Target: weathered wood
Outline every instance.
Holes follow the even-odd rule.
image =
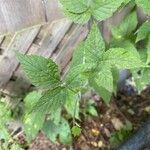
[[[35,25],[40,24],[45,21],[44,7],[42,1],[43,0],[0,0],[0,33],[13,32],[17,30],[19,30],[23,28]]]
[[[71,34],[69,35],[64,44],[56,55],[53,56],[55,61],[56,61],[56,63],[60,66],[61,70],[64,69],[70,60],[72,56],[74,50],[77,44],[87,36],[87,30],[86,26],[75,26],[75,28]]]
[[[48,21],[51,22],[54,20],[61,19],[59,18],[64,18],[62,11],[60,10],[58,0],[0,0],[0,35],[9,33],[17,31],[22,29],[25,28],[37,25],[38,24],[42,24]]]
[[[59,8],[59,4],[58,0],[43,0],[43,2],[45,5],[46,17],[48,21],[48,22],[52,22],[54,20],[60,19],[64,18],[62,10]]]
[[[66,19],[63,19],[52,23],[51,26],[51,28],[49,32],[45,38],[41,46],[37,51],[36,54],[41,55],[48,58],[49,57],[50,57],[56,48],[59,43],[63,38],[70,27],[72,23],[73,22],[71,22]]]
[[[19,63],[16,59],[15,55],[15,51],[13,50],[19,51],[23,53],[26,53],[39,31],[40,27],[38,27],[28,30],[25,31],[21,33],[16,33],[13,38],[11,42],[8,46],[3,55],[3,56],[0,61],[0,87],[4,86],[8,81],[11,77],[12,75]]]

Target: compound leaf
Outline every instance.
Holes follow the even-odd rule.
[[[17,53],[17,57],[21,63],[22,66],[29,79],[31,80],[32,84],[36,86],[40,86],[45,88],[49,87],[53,87],[59,84],[60,84],[60,75],[58,67],[51,59],[47,59],[41,56],[33,55],[24,55],[20,53]]]

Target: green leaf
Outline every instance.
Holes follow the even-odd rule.
[[[139,92],[141,92],[148,83],[149,83],[150,79],[150,68],[148,68],[141,70],[141,73],[139,74],[138,75],[137,71],[132,71],[133,77],[134,77],[134,81]]]
[[[45,122],[42,129],[46,135],[52,142],[56,142],[58,134],[59,134],[59,124],[56,125],[52,120],[49,120]]]
[[[150,34],[148,38],[147,51],[147,59],[146,63],[149,64],[150,62]]]
[[[111,70],[111,67],[106,65],[104,66],[102,66],[102,69],[101,67],[98,73],[91,78],[96,78],[94,79],[95,81],[98,85],[99,86],[100,86],[106,89],[111,92],[113,91],[113,78]]]
[[[122,39],[121,41],[113,42],[112,46],[114,47],[112,48],[117,48],[118,47],[123,48],[127,50],[129,51],[127,52],[131,52],[131,55],[136,56],[138,58],[140,58],[140,56],[136,48],[132,42],[128,40]]]
[[[87,22],[88,22],[89,18],[90,20],[91,14],[89,10],[89,2],[91,1],[85,0],[74,0],[76,1],[68,0],[60,0],[61,4],[63,5],[63,9],[64,15],[68,17],[70,19],[76,23],[83,24]]]
[[[106,19],[112,16],[115,11],[119,8],[124,0],[104,0],[106,1],[102,0],[99,0],[96,4],[95,2],[95,7],[92,8],[92,14],[94,17],[95,18],[99,21],[105,20]]]
[[[23,150],[19,145],[15,144],[13,144],[11,148],[11,150]]]
[[[138,42],[146,38],[149,33],[150,33],[150,22],[146,22],[141,25],[143,26],[139,26],[141,27],[137,30],[137,35],[136,42]]]
[[[26,112],[31,112],[33,108],[33,107],[38,101],[42,96],[41,92],[34,91],[29,93],[28,93],[24,99],[25,104],[25,108]]]
[[[108,104],[110,101],[112,94],[111,92],[110,92],[106,89],[101,86],[98,86],[98,85],[95,81],[91,79],[90,81],[89,79],[89,82],[90,86],[94,88],[94,89],[97,93],[98,94],[102,97],[105,103]]]
[[[69,11],[69,12],[76,13],[81,13],[85,12],[88,8],[88,7],[85,2],[87,0],[74,0],[76,1],[68,0],[60,0],[60,2],[63,6],[63,7]]]
[[[101,56],[105,49],[105,44],[102,37],[99,29],[97,25],[95,24],[94,24],[91,29],[90,33],[89,33],[87,38],[84,43],[81,43],[77,48],[74,54],[73,59],[71,64],[71,68],[75,67],[73,66],[81,65],[81,64],[85,66],[89,69],[94,66],[95,66],[95,61],[98,61],[100,56]]]
[[[70,127],[68,121],[67,121],[63,118],[62,118],[59,128],[59,138],[61,143],[62,141],[62,143],[67,145],[71,145],[72,139]]]
[[[86,84],[87,80],[87,78],[83,73],[85,70],[86,72],[87,66],[85,66],[81,64],[82,65],[78,65],[70,68],[70,69],[66,75],[64,81],[66,84],[66,86],[72,89],[73,89],[78,92],[79,90],[80,92],[81,87],[82,87]]]
[[[62,117],[60,123],[56,125],[52,120],[48,120],[47,123],[46,121],[43,127],[43,130],[47,136],[51,141],[56,142],[57,140],[58,135],[59,137],[59,139],[62,144],[70,145],[72,141],[72,139],[70,127],[67,121],[63,118]]]
[[[104,53],[101,59],[103,60],[101,61],[103,65],[106,64],[114,66],[118,68],[119,69],[130,69],[142,67],[146,67],[146,65],[145,64],[141,62],[140,58],[137,57],[133,55],[133,54],[126,50],[122,48],[114,48],[110,49]]]
[[[115,27],[112,28],[112,34],[115,39],[118,39],[123,38],[127,36],[131,36],[130,35],[136,28],[138,22],[137,19],[137,15],[135,11],[134,11],[131,13],[126,17],[125,18],[121,24],[119,26]]]
[[[80,135],[82,130],[81,128],[77,126],[73,126],[71,130],[74,137],[76,137]]]
[[[44,123],[45,117],[42,112],[39,111],[39,112],[26,113],[24,117],[24,121],[23,119],[24,123],[25,133],[27,137],[28,140],[30,141],[34,139],[38,133],[40,129],[42,129]]]
[[[95,107],[91,105],[92,106],[88,106],[86,109],[86,113],[87,113],[93,116],[97,117],[98,115],[97,111]]]
[[[27,75],[31,81],[35,86],[39,86],[47,88],[48,87],[53,87],[59,84],[60,84],[60,74],[58,68],[58,67],[51,59],[47,59],[41,56],[33,55],[24,55],[20,53],[17,53],[17,57],[21,63],[22,66]]]
[[[150,15],[150,1],[148,0],[136,0],[137,5],[143,9],[146,14]]]
[[[82,24],[83,24],[89,21],[91,17],[91,12],[90,14],[89,10],[86,11],[82,13],[77,14],[79,13],[74,13],[67,11],[69,10],[64,9],[63,11],[65,16],[69,18],[69,19],[75,23]]]
[[[72,93],[74,92],[69,91],[68,96],[66,99],[65,107],[68,114],[70,114],[73,119],[74,117],[78,119],[79,119],[79,99],[77,95],[78,94]]]
[[[43,93],[41,98],[39,100],[33,107],[33,111],[39,111],[45,113],[49,113],[49,112],[53,113],[64,104],[65,101],[68,93],[67,89],[63,87],[56,87],[56,88],[49,90]]]
[[[92,53],[89,51],[93,51],[93,54],[97,55],[95,54],[99,55],[98,56],[102,54],[104,52],[105,48],[105,44],[103,39],[99,28],[97,24],[94,23],[91,29],[85,42],[85,47],[87,53],[86,53],[88,56],[87,52],[88,53]]]

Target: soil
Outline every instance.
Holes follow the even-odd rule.
[[[82,121],[80,123],[82,130],[82,131],[81,135],[73,140],[73,150],[110,150],[112,149],[109,141],[112,134],[113,133],[121,129],[127,120],[131,122],[133,126],[133,132],[137,130],[148,117],[150,113],[150,87],[146,88],[140,95],[135,92],[133,88],[129,86],[126,86],[123,90],[118,93],[116,97],[112,98],[112,100],[108,107],[97,95],[92,95],[92,99],[95,101],[97,110],[99,115],[98,117],[94,117],[86,116],[81,115]],[[30,146],[29,150],[70,150],[70,149],[57,143],[58,144],[54,144],[46,138],[42,132],[33,140],[33,141],[31,145]]]

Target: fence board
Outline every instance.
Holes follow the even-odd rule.
[[[5,49],[3,56],[0,61],[0,87],[4,86],[9,80],[10,79],[12,75],[19,63],[18,62],[15,57],[15,53],[14,50],[18,51],[18,50],[23,53],[27,53],[26,52],[29,48],[33,41],[37,35],[39,31],[40,27],[36,27],[36,28],[31,29],[20,33],[16,33],[13,38],[10,44],[8,46],[6,51]]]
[[[41,22],[45,22],[45,17],[43,5],[42,0],[0,0],[0,33],[11,32],[15,32],[13,31],[19,30],[25,27],[33,26],[34,25],[41,24]]]

